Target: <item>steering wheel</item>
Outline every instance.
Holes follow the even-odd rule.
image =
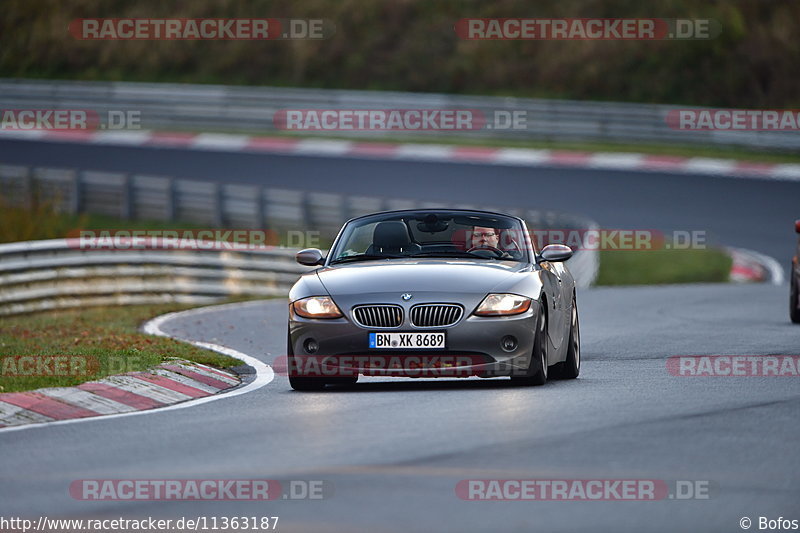
[[[484,244],[485,245],[473,246],[466,251],[470,253],[480,250],[488,250],[492,252],[498,256],[496,257],[501,257],[506,253],[501,250],[497,248],[490,245]]]

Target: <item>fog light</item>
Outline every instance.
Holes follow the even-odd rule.
[[[514,351],[517,347],[518,343],[517,339],[513,336],[508,336],[502,337],[501,343],[502,349],[505,351],[510,352]]]
[[[311,338],[308,338],[304,343],[304,348],[307,353],[312,354],[314,353],[319,349],[317,341]]]

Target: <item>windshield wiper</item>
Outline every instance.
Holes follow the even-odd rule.
[[[405,255],[387,255],[383,254],[379,255],[371,254],[360,254],[349,256],[341,257],[330,261],[330,264],[334,264],[367,260],[375,260],[396,258],[409,257]]]

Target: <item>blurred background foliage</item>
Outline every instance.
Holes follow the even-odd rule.
[[[191,0],[167,2],[116,0],[3,0],[0,18],[0,77],[34,77],[97,80],[160,81],[485,94],[740,107],[800,107],[800,76],[795,72],[800,61],[800,3],[796,0],[758,0],[728,1],[662,0],[656,3],[633,0],[500,0],[480,2],[466,0]],[[466,41],[456,38],[452,24],[462,17],[630,17],[711,18],[721,23],[722,35],[709,41]],[[338,29],[332,39],[316,41],[78,41],[66,31],[71,20],[83,17],[196,18],[206,17],[322,18],[332,20]]]
[[[62,238],[66,236],[71,229],[84,227],[88,218],[87,214],[71,215],[62,213],[57,209],[58,201],[54,198],[50,199],[44,198],[36,192],[28,205],[18,205],[13,203],[7,198],[0,194],[0,243],[40,239]]]

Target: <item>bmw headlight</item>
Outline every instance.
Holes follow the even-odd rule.
[[[324,319],[329,319],[342,317],[343,315],[331,298],[327,296],[315,296],[298,300],[292,303],[293,311],[298,315],[305,318]]]
[[[530,307],[532,299],[530,298],[514,294],[502,293],[498,294],[488,294],[474,312],[475,315],[482,316],[504,316],[520,314],[526,312]]]

